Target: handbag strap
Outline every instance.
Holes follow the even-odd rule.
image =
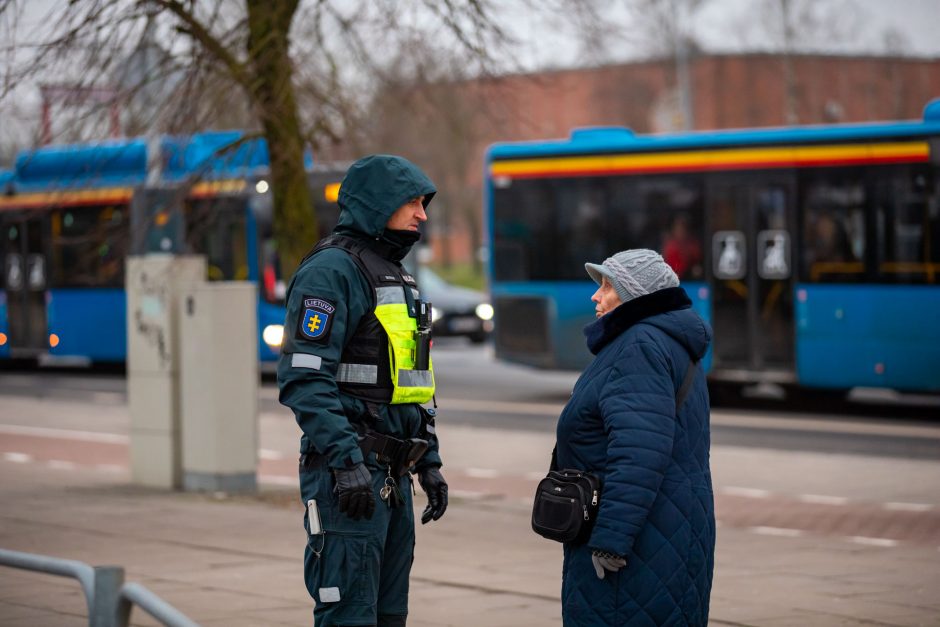
[[[675,409],[677,415],[680,408],[686,399],[690,391],[698,369],[698,361],[691,359],[684,378],[676,396],[676,400]]]

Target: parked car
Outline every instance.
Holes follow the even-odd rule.
[[[486,340],[493,328],[493,309],[482,292],[450,284],[426,266],[420,266],[417,275],[418,284],[422,295],[422,299],[432,304],[432,337],[455,336],[465,336],[475,343],[480,343]]]

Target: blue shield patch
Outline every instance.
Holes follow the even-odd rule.
[[[325,332],[330,318],[330,314],[312,309],[306,309],[304,315],[302,326],[302,331],[309,339],[319,339]]]
[[[335,310],[334,305],[323,299],[305,296],[303,303],[304,307],[303,312],[298,321],[297,336],[300,339],[316,341],[324,341],[328,338],[332,321],[332,316]]]

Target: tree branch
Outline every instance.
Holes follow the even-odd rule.
[[[245,88],[249,93],[253,95],[253,81],[246,64],[238,59],[216,38],[206,28],[179,0],[143,0],[152,3],[171,12],[182,22],[181,30],[200,44],[211,55],[226,66],[234,80]]]

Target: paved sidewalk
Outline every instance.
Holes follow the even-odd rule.
[[[127,467],[125,406],[102,398],[88,402],[47,401],[2,396],[0,414],[7,426],[0,445],[0,546],[4,548],[126,568],[126,580],[141,583],[200,624],[222,626],[311,625],[312,605],[302,581],[302,552],[305,541],[296,487],[267,485],[253,497],[169,493],[130,486]],[[940,524],[932,501],[938,469],[936,462],[865,458],[721,447],[713,451],[713,467],[722,484],[765,486],[758,496],[740,488],[718,487],[719,530],[711,618],[714,625],[940,625]],[[543,466],[551,435],[460,427],[447,430],[448,473],[457,494],[443,520],[417,528],[417,552],[412,581],[410,626],[560,626],[560,547],[530,532],[528,503],[535,479],[511,473]],[[85,602],[76,581],[0,567],[0,626],[87,625]],[[296,427],[282,416],[261,414],[263,446],[288,451],[296,445]],[[809,491],[825,490],[821,478],[844,472],[847,503],[832,505],[830,497],[790,494],[785,468],[800,475],[799,485]],[[85,428],[93,424],[103,432],[69,440],[27,435],[32,424],[47,430]],[[293,483],[291,456],[280,461],[262,458],[263,471]],[[926,503],[927,511],[893,511],[918,504],[866,502],[860,499],[902,498]],[[156,624],[138,609],[133,616],[134,625]],[[416,508],[425,506],[419,489]],[[31,450],[32,457],[12,451]]]
[[[311,607],[301,578],[302,512],[293,491],[264,491],[255,498],[166,493],[127,486],[125,476],[80,469],[66,475],[40,466],[0,461],[0,547],[86,561],[93,564],[119,564],[126,568],[128,581],[140,582],[201,624],[227,626],[310,624]],[[935,548],[862,546],[827,538],[766,536],[724,527],[720,529],[712,614],[713,624],[756,625],[940,625],[940,555]],[[442,521],[419,528],[409,626],[559,626],[560,550],[528,531],[528,510],[519,503],[456,500]],[[85,625],[84,601],[76,581],[0,567],[0,625]],[[134,625],[154,625],[153,620],[135,609]]]

